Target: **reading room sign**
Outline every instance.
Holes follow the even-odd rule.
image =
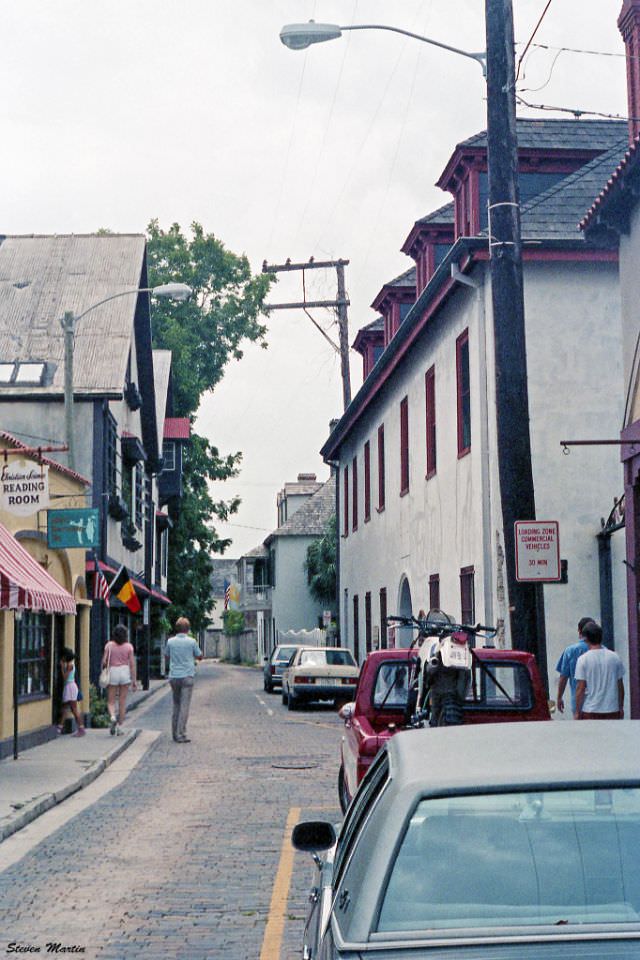
[[[13,460],[3,463],[0,467],[0,509],[7,512],[22,515],[29,515],[46,508],[50,505],[49,489],[48,466],[27,460]]]

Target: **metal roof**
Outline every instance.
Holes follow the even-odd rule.
[[[164,431],[163,435],[165,439],[186,440],[190,439],[190,431],[191,427],[189,417],[182,418],[166,418],[164,421]]]
[[[137,290],[141,283],[145,254],[144,235],[34,235],[30,236],[5,236],[0,243],[0,355],[5,360],[43,360],[57,365],[51,385],[36,388],[38,393],[59,395],[64,388],[63,335],[60,320],[65,312],[71,311],[78,315],[102,299],[127,290]],[[97,308],[79,322],[75,337],[74,362],[74,392],[100,395],[122,390],[133,332],[138,295],[117,298]],[[2,388],[2,396],[32,394],[34,387],[10,387]]]
[[[552,785],[557,782],[565,785],[604,782],[640,781],[640,721],[608,721],[556,722],[552,721],[463,726],[402,732],[391,738],[389,749],[391,773],[399,788],[404,784],[424,784],[425,794],[471,790],[475,791]]]

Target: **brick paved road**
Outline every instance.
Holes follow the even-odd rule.
[[[144,717],[134,717],[137,726],[164,731],[125,782],[52,834],[21,861],[0,874],[0,957],[32,954],[9,952],[10,941],[45,952],[48,941],[84,948],[82,955],[107,960],[259,960],[289,808],[302,807],[302,816],[338,818],[336,783],[341,724],[332,708],[317,707],[292,713],[281,706],[280,697],[263,694],[260,672],[218,664],[202,664],[196,683],[189,727],[191,744],[175,745],[170,736],[170,694],[158,695]],[[281,954],[264,960],[289,960],[299,957],[311,862],[306,855],[296,854]]]

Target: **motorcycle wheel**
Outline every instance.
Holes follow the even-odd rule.
[[[437,726],[461,725],[463,722],[463,708],[454,698],[447,698],[443,703],[437,721]]]
[[[340,807],[343,814],[345,814],[349,805],[349,799],[347,794],[345,782],[344,767],[341,765],[338,776],[338,791]]]

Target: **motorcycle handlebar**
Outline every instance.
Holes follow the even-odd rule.
[[[428,630],[435,634],[440,634],[444,635],[456,632],[464,632],[475,635],[481,633],[493,636],[498,632],[496,628],[480,624],[470,625],[451,623],[445,623],[437,621],[422,620],[412,616],[387,615],[386,620],[388,622],[399,623],[405,626],[410,626],[415,627],[421,630]]]

